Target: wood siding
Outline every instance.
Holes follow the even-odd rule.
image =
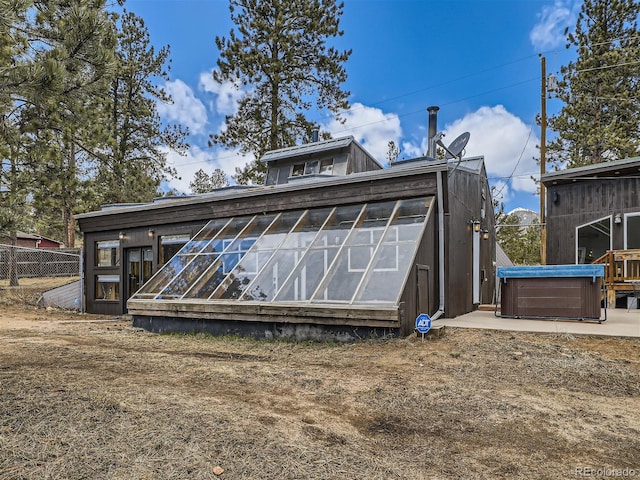
[[[575,182],[552,185],[547,185],[547,240],[546,244],[548,264],[576,264],[576,228],[604,217],[640,211],[640,178],[623,177],[615,179],[579,179]],[[624,230],[622,224],[616,224],[612,222],[612,249],[624,249]]]

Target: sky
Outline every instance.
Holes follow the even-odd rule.
[[[438,106],[438,131],[445,134],[443,141],[446,146],[465,131],[471,134],[463,156],[484,156],[489,182],[507,212],[517,207],[539,211],[540,202],[534,178],[539,178],[540,168],[536,162],[541,132],[535,120],[541,111],[542,65],[541,56],[545,57],[547,74],[559,75],[560,67],[575,58],[575,52],[566,49],[565,28],[574,29],[581,2],[577,0],[345,0],[340,25],[345,34],[327,41],[330,46],[353,52],[344,66],[349,77],[342,87],[349,92],[350,109],[342,113],[346,123],[339,124],[327,112],[309,111],[308,116],[334,137],[351,135],[382,164],[387,162],[388,142],[392,140],[400,147],[399,160],[424,155],[427,149],[428,106]],[[219,167],[229,175],[252,159],[227,148],[208,146],[209,135],[224,128],[225,115],[233,114],[242,92],[230,84],[216,84],[212,75],[219,53],[215,43],[216,36],[227,37],[233,26],[227,0],[127,0],[125,8],[142,17],[149,31],[152,44],[159,48],[169,44],[171,63],[170,78],[163,87],[173,96],[173,105],[159,104],[158,110],[164,122],[181,124],[189,128],[189,152],[183,156],[169,150],[168,161],[179,173],[167,186],[187,195],[196,171],[202,169],[208,173]],[[548,116],[557,113],[562,106],[560,100],[552,97],[545,100]]]

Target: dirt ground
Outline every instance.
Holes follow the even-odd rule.
[[[424,341],[415,337],[344,344],[300,343],[198,335],[157,335],[132,327],[128,319],[85,315],[0,303],[0,479],[386,479],[605,478],[624,475],[640,477],[640,341],[636,339],[602,338],[448,329],[442,337]]]

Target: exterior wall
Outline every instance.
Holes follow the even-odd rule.
[[[354,142],[350,147],[349,160],[346,172],[346,174],[376,170],[380,170],[381,166],[363,149],[359,145]]]
[[[159,225],[141,228],[122,230],[110,230],[98,232],[87,232],[84,237],[85,247],[84,269],[85,273],[85,296],[86,312],[91,313],[113,315],[118,315],[126,312],[126,278],[127,274],[126,253],[130,248],[152,248],[153,253],[152,268],[153,274],[159,269],[160,238],[165,235],[171,235],[184,234],[192,237],[203,227],[206,222],[202,221],[197,223],[182,223]],[[119,264],[107,267],[97,267],[96,248],[96,243],[102,241],[119,241]],[[117,276],[119,280],[116,300],[96,299],[97,275]],[[154,235],[149,237],[149,229],[153,229]],[[124,232],[125,236],[121,240],[119,236],[120,232]]]
[[[480,303],[492,303],[495,287],[495,269],[493,262],[495,255],[495,221],[492,203],[485,170],[479,175],[458,168],[448,179],[448,209],[446,213],[446,236],[445,255],[447,259],[446,276],[446,299],[445,316],[454,317],[474,310],[478,306],[473,304],[473,220],[480,220],[480,230],[488,233],[489,239],[480,238]]]
[[[546,244],[548,264],[576,264],[576,228],[604,217],[640,211],[640,179],[627,177],[615,179],[582,179],[570,183],[548,184],[546,193],[547,207],[546,221],[547,225],[547,240]],[[612,249],[624,249],[624,232],[623,225],[612,223]]]

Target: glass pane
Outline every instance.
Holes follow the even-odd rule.
[[[118,239],[113,241],[104,241],[96,242],[96,266],[101,267],[105,267],[118,266],[120,263],[120,245]]]
[[[332,302],[350,302],[371,260],[372,255],[380,239],[397,202],[393,201],[367,205],[363,215],[361,215],[352,232],[346,240],[345,245],[337,259],[324,279],[317,294],[313,297],[312,301],[317,302],[327,301]]]
[[[640,249],[640,215],[626,215],[626,249]]]
[[[226,224],[233,219],[226,218],[224,219],[219,219],[210,221],[194,238],[187,243],[179,253],[182,254],[196,253],[202,250],[209,242],[213,238],[224,228]]]
[[[286,213],[281,215],[271,223],[262,236],[250,244],[245,244],[246,250],[248,250],[222,284],[214,293],[211,298],[238,299],[258,273],[267,263],[275,251],[280,245],[304,213],[300,211]]]
[[[190,240],[189,235],[168,235],[160,237],[159,264],[162,266],[183,248]]]
[[[313,160],[315,161],[310,161],[306,162],[304,175],[314,174],[317,174],[319,170],[319,161],[317,160]]]
[[[610,218],[606,218],[599,221],[577,228],[577,234],[578,250],[577,263],[582,264],[590,264],[610,249],[610,227],[611,223]]]
[[[120,280],[118,275],[97,275],[95,285],[96,286],[95,297],[96,300],[113,300],[111,301],[119,300],[119,282]]]
[[[187,294],[191,286],[196,286],[201,295],[207,296],[215,289],[226,273],[224,269],[224,263],[218,261],[221,253],[232,245],[235,238],[255,217],[248,217],[233,218],[222,228],[215,237],[211,239],[191,263],[161,291],[161,298],[175,298]],[[237,261],[234,255],[222,258],[228,262]],[[204,290],[205,285],[212,290]],[[199,282],[200,276],[204,276],[203,280]],[[218,272],[219,268],[223,271]]]
[[[289,233],[280,247],[271,258],[242,297],[245,300],[271,301],[282,286],[315,238],[320,229],[334,209],[330,208],[323,208],[304,212],[294,230]]]
[[[149,282],[145,284],[139,292],[141,294],[159,293],[166,284],[179,273],[189,262],[195,256],[191,255],[177,255],[172,258]],[[134,298],[138,298],[138,296],[134,296]]]
[[[432,202],[431,198],[402,201],[382,241],[372,265],[355,298],[353,303],[362,304],[397,304],[404,282],[413,262],[427,216],[428,210]]]
[[[328,175],[332,174],[333,170],[333,159],[326,159],[321,161],[320,168],[320,173]]]
[[[295,164],[292,168],[292,170],[291,177],[300,176],[304,174],[305,163],[300,163],[302,164]]]

